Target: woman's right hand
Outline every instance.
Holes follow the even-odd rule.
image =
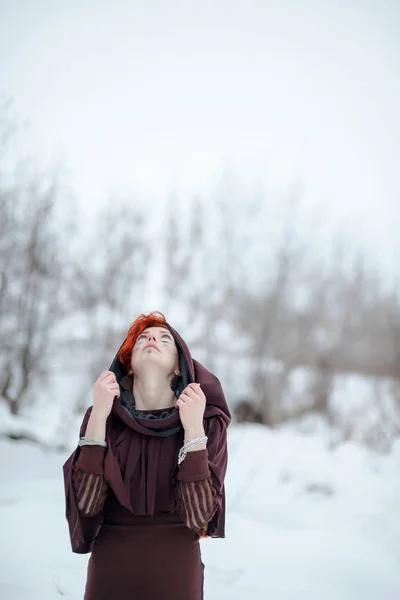
[[[96,381],[93,388],[94,392],[93,407],[93,412],[98,415],[106,419],[107,419],[111,411],[115,397],[120,398],[120,389],[114,373],[110,371],[103,371]]]

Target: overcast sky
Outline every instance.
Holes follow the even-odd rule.
[[[92,209],[112,191],[136,190],[151,198],[164,198],[170,189],[209,191],[227,164],[246,181],[264,181],[283,189],[293,180],[302,181],[306,205],[322,212],[342,230],[366,241],[390,269],[393,264],[400,222],[400,1],[324,0],[256,0],[236,1],[112,0],[55,2],[48,0],[0,0],[0,93],[13,98],[17,115],[29,120],[39,161],[61,161],[81,203]]]

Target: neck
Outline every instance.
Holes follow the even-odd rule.
[[[165,375],[162,380],[158,379],[157,376],[152,374],[151,376],[143,377],[136,375],[134,376],[133,391],[135,402],[135,407],[139,410],[150,410],[163,408],[167,408],[175,406],[176,398],[174,393],[170,387],[169,380],[165,380]]]

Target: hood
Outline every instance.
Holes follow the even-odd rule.
[[[178,473],[177,458],[183,439],[183,433],[179,410],[172,407],[164,411],[154,411],[162,414],[155,417],[144,414],[138,415],[128,409],[135,403],[132,392],[132,379],[128,376],[116,355],[110,367],[117,377],[122,395],[114,401],[106,432],[108,449],[105,455],[104,476],[120,505],[135,515],[153,515],[157,509],[167,513],[173,511],[175,506],[175,489]],[[215,513],[208,525],[207,533],[208,537],[225,537],[225,500],[224,479],[228,460],[226,428],[232,419],[218,378],[192,357],[187,345],[176,330],[167,325],[175,340],[178,348],[182,381],[177,395],[191,382],[199,382],[207,399],[204,417],[204,427],[208,440],[208,460],[217,506]],[[66,512],[73,552],[86,553],[92,551],[95,539],[100,530],[104,515],[100,514],[94,517],[82,517],[76,504],[72,480],[73,467],[80,451],[79,446],[64,465],[64,476],[66,499]],[[80,430],[80,436],[84,435],[90,415],[88,408]],[[146,434],[142,436],[132,435],[128,428]],[[161,444],[155,436],[165,436]]]

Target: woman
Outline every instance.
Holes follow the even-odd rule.
[[[204,566],[201,560],[199,537],[225,537],[225,502],[224,481],[227,465],[227,428],[230,422],[230,414],[219,380],[191,356],[188,347],[176,330],[169,325],[161,312],[138,316],[132,325],[109,370],[102,373],[95,383],[93,405],[86,413],[81,427],[78,447],[64,465],[66,512],[73,552],[90,554],[84,600],[202,600]]]

